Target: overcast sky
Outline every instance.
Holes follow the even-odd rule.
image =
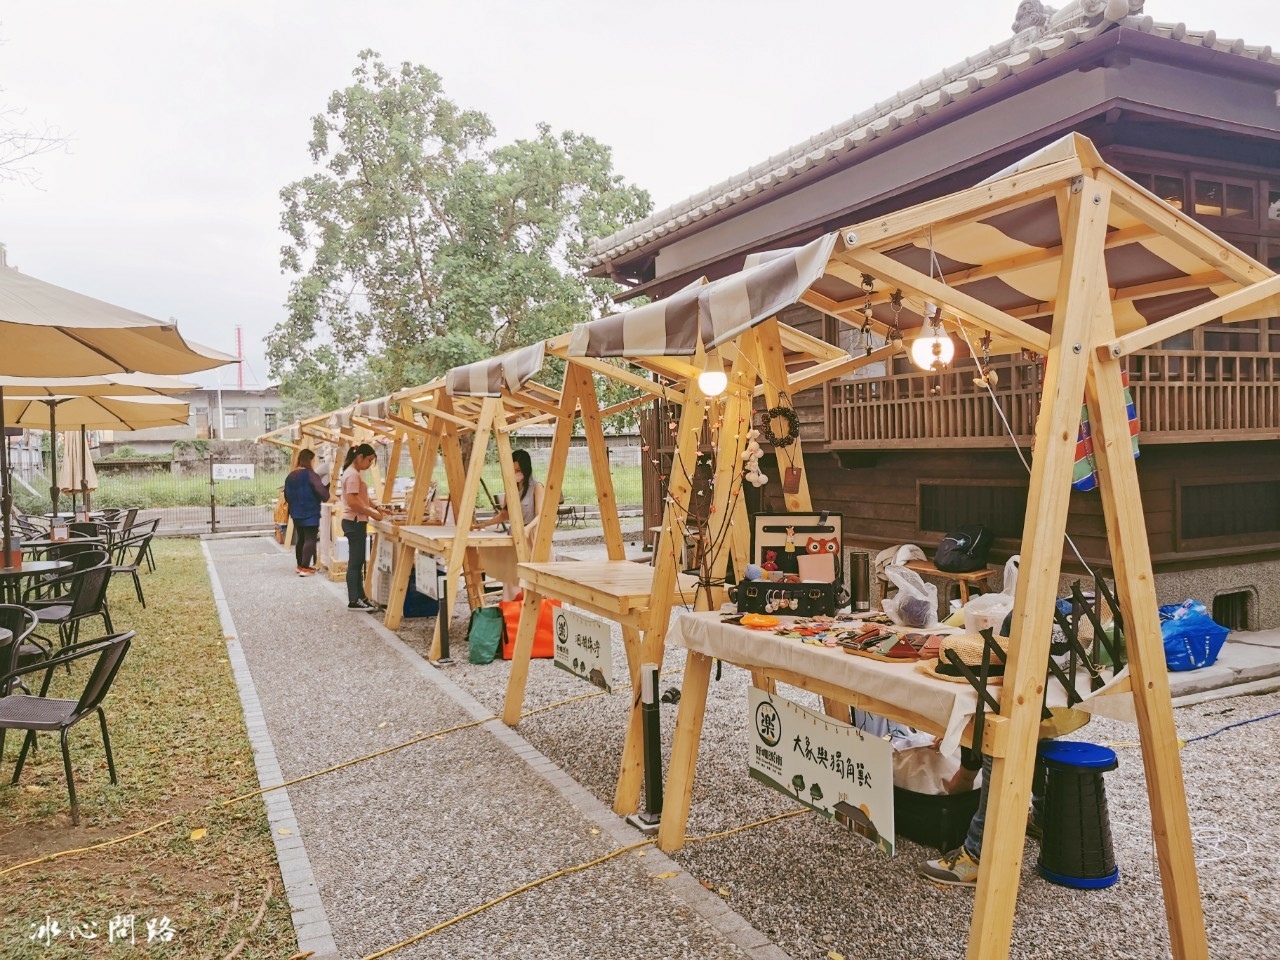
[[[233,353],[236,325],[243,328],[249,383],[269,380],[260,340],[282,316],[289,278],[279,273],[279,189],[313,170],[307,152],[311,116],[322,112],[330,92],[348,83],[360,48],[373,48],[390,63],[411,60],[442,74],[448,97],[491,116],[499,143],[530,136],[537,122],[588,133],[613,148],[615,170],[651,193],[658,209],[720,181],[1009,36],[1017,0],[910,0],[903,2],[783,0],[658,0],[618,4],[569,0],[273,0],[104,4],[80,0],[9,0],[0,11],[0,104],[71,137],[70,151],[35,158],[36,184],[0,183],[0,236],[11,264],[39,278],[155,316],[176,319],[189,338]],[[1271,0],[1149,0],[1144,11],[1153,18],[1280,48],[1280,5]]]

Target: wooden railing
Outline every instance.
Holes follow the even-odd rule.
[[[966,361],[938,375],[914,371],[873,379],[830,383],[827,428],[828,446],[833,449],[952,448],[1002,447],[1009,443],[1009,429],[1021,444],[1031,444],[1040,402],[1041,374],[1039,365],[1016,357],[1001,357],[990,363],[998,376],[994,404],[987,390],[974,384],[975,367]],[[1187,442],[1227,439],[1280,439],[1280,354],[1254,353],[1212,354],[1153,350],[1130,358],[1130,380],[1144,442]]]

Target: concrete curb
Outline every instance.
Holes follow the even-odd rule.
[[[298,953],[314,952],[314,960],[338,960],[339,954],[292,808],[287,789],[273,791],[263,797],[283,882],[298,940]],[[253,680],[212,557],[206,544],[200,543],[241,701],[260,785],[264,789],[278,786],[284,782]]]

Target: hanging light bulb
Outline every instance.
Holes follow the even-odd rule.
[[[717,352],[708,352],[706,364],[697,377],[698,389],[706,396],[711,397],[718,396],[727,389],[728,380],[722,360]]]
[[[914,363],[923,370],[940,370],[950,364],[955,352],[954,344],[941,327],[941,309],[928,302],[926,306],[925,316],[932,326],[932,331],[929,335],[923,333],[911,343],[911,356]]]

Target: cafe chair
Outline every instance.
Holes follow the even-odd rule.
[[[0,636],[0,675],[8,674],[22,666],[46,659],[51,655],[51,650],[33,637],[39,618],[30,609],[14,604],[0,604],[0,630],[8,631],[10,636],[7,640]],[[30,691],[19,681],[14,681],[13,686],[19,686],[25,693]],[[0,687],[0,697],[6,696],[11,688]]]
[[[64,573],[29,587],[21,603],[35,612],[41,625],[57,625],[60,646],[65,647],[77,640],[81,621],[94,617],[101,617],[108,632],[112,632],[113,628],[107,605],[107,589],[112,572],[110,562],[103,562],[92,568]],[[42,590],[52,591],[53,595],[41,594]]]
[[[3,756],[6,730],[17,730],[26,732],[11,783],[17,785],[28,752],[34,744],[37,732],[58,732],[70,801],[72,825],[79,825],[79,811],[69,750],[68,735],[71,727],[86,716],[96,712],[99,720],[111,784],[117,783],[103,703],[135,634],[131,631],[71,645],[57,655],[41,663],[11,671],[0,678],[0,690],[8,687],[23,676],[45,672],[39,695],[19,694],[0,697],[0,760]],[[74,700],[49,697],[47,693],[55,667],[92,659],[92,667],[80,696]]]
[[[159,517],[150,520],[134,523],[127,522],[123,525],[122,532],[117,535],[117,544],[122,540],[141,536],[145,534],[155,535],[159,522]],[[150,572],[154,572],[156,568],[150,542],[148,542],[142,554],[145,559]],[[126,517],[126,522],[130,518]]]
[[[113,552],[113,573],[128,573],[132,578],[136,595],[142,607],[146,607],[139,571],[150,547],[153,532],[146,532],[123,538],[116,543]],[[154,521],[150,526],[154,529]]]

